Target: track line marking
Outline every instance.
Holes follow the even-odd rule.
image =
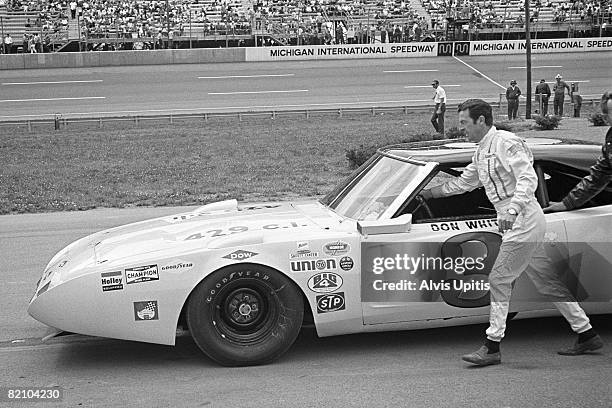
[[[203,76],[197,78],[199,79],[219,79],[242,78],[251,78],[274,77],[286,77],[293,76],[296,74],[290,73],[288,74],[271,74],[249,75],[239,75],[217,76]]]
[[[309,90],[274,90],[270,91],[247,91],[225,92],[209,92],[208,95],[229,95],[250,94],[257,94],[280,93],[294,93],[309,92]]]
[[[27,102],[44,101],[48,101],[71,100],[80,100],[101,99],[105,99],[107,98],[102,96],[99,96],[95,97],[75,97],[53,98],[46,98],[24,99],[2,100],[0,100],[0,103],[19,102]]]
[[[99,83],[104,81],[102,80],[70,80],[66,81],[49,81],[27,82],[12,82],[2,83],[3,86],[16,85],[27,85],[50,84],[59,84],[82,83]]]
[[[550,66],[532,66],[532,69],[547,68],[562,68],[562,66],[558,65],[552,65]],[[513,67],[508,67],[508,69],[526,69],[526,67],[524,66],[511,66]]]
[[[407,89],[410,88],[431,88],[433,89],[431,85],[411,85],[407,86],[405,86],[403,87]],[[443,85],[443,88],[452,87],[461,87],[462,85],[455,84],[447,85]]]
[[[434,69],[423,69],[421,70],[386,70],[382,72],[387,73],[404,73],[423,72],[437,72],[440,70]]]
[[[480,75],[484,78],[501,88],[505,90],[506,88],[486,75],[462,60],[455,56],[452,57]]]
[[[431,99],[422,99],[420,100],[401,100],[379,101],[345,102],[318,103],[302,104],[266,105],[230,106],[219,107],[195,108],[154,109],[146,110],[112,111],[82,112],[71,112],[63,113],[64,116],[71,115],[103,115],[153,113],[184,112],[198,112],[203,114],[209,111],[229,110],[240,109],[246,109],[295,108],[317,107],[332,106],[347,106],[381,104],[412,103],[422,103],[420,102],[432,103]],[[6,115],[0,115],[0,118],[12,118],[33,117],[40,118],[45,116],[54,117],[52,112],[47,114]],[[447,101],[464,101],[466,98],[447,98]],[[499,98],[483,96],[480,98],[489,99],[496,102]]]

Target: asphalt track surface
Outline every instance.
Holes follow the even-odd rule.
[[[57,112],[65,117],[143,115],[160,113],[223,112],[245,110],[270,110],[403,105],[412,106],[430,104],[432,96],[431,80],[437,78],[446,90],[450,104],[474,97],[497,102],[511,79],[516,79],[521,89],[526,92],[525,57],[519,54],[481,57],[455,57],[314,61],[118,67],[0,71],[0,120],[52,117]],[[543,78],[552,83],[556,74],[561,72],[567,82],[579,82],[581,94],[588,97],[597,97],[612,85],[611,52],[533,55],[533,85]]]
[[[47,329],[26,314],[27,305],[44,267],[53,254],[73,240],[98,230],[138,220],[180,212],[185,208],[138,208],[134,209],[100,209],[83,212],[0,216],[0,306],[0,386],[60,386],[64,388],[64,401],[51,403],[16,403],[0,402],[0,406],[173,407],[460,407],[530,408],[559,407],[609,408],[612,404],[612,328],[610,315],[591,317],[607,345],[601,353],[575,357],[558,356],[554,351],[573,342],[574,338],[567,324],[560,318],[511,321],[502,349],[504,363],[498,367],[469,368],[458,357],[480,345],[485,325],[414,331],[352,335],[319,339],[312,328],[303,329],[296,343],[283,358],[265,367],[227,368],[217,366],[201,354],[189,336],[180,336],[175,347],[80,336],[59,337],[45,343],[39,341]]]

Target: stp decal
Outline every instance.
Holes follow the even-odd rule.
[[[317,310],[317,314],[333,312],[345,309],[345,299],[344,292],[339,292],[341,293],[336,293],[316,296]]]

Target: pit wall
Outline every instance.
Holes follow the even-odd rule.
[[[340,45],[320,46],[297,46],[242,48],[196,49],[90,52],[70,53],[0,55],[0,70],[16,69],[65,68],[141,65],[198,64],[207,63],[273,61],[395,58],[450,56],[466,56],[520,54],[525,54],[525,42],[521,40],[504,41],[479,41],[399,43]],[[537,54],[577,52],[612,51],[612,38],[599,38],[531,40],[532,53]]]

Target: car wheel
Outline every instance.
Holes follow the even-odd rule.
[[[284,275],[276,271],[259,265],[249,264],[238,264],[217,271],[199,283],[188,299],[187,312],[187,321],[192,337],[201,350],[213,360],[225,366],[238,366],[264,364],[277,358],[286,352],[296,339],[302,324],[304,309],[302,293],[297,286]]]

